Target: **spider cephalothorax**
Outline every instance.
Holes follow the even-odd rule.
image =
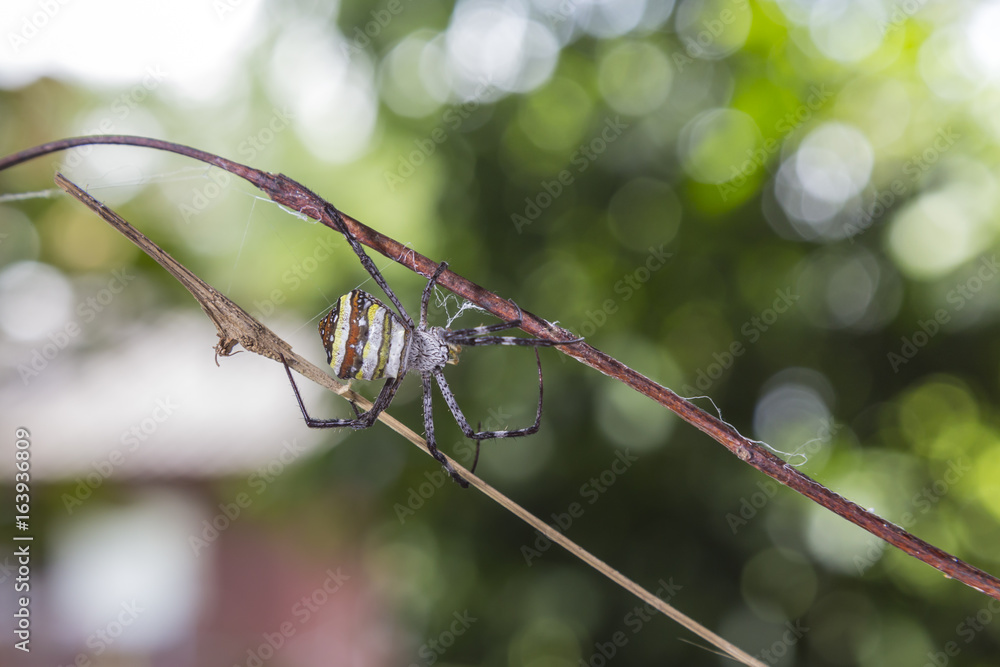
[[[427,313],[430,296],[438,278],[448,266],[445,262],[440,264],[423,290],[419,323],[414,323],[367,255],[349,232],[336,211],[332,208],[334,218],[366,268],[398,310],[398,315],[380,301],[362,290],[354,290],[339,298],[327,315],[320,321],[319,330],[332,371],[341,379],[387,380],[371,408],[363,414],[355,407],[356,418],[350,419],[314,419],[308,415],[287,363],[285,367],[307,426],[315,428],[349,427],[362,430],[371,426],[379,414],[387,408],[406,373],[411,370],[418,371],[422,377],[425,433],[430,451],[462,486],[468,485],[436,447],[431,406],[432,379],[436,381],[448,407],[464,434],[477,442],[477,462],[479,440],[525,436],[536,432],[540,425],[543,391],[541,366],[536,347],[569,344],[583,339],[561,341],[490,335],[496,332],[520,326],[521,318],[492,325],[458,330],[427,326]],[[539,400],[534,425],[520,429],[499,431],[474,431],[469,425],[445,379],[442,370],[446,364],[455,364],[463,346],[510,345],[535,347],[539,381]]]

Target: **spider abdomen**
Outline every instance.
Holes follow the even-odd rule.
[[[372,380],[398,377],[406,371],[403,361],[409,346],[409,331],[401,319],[381,302],[362,290],[353,290],[340,298],[331,310],[320,322],[319,329],[327,354],[329,364],[338,378]]]

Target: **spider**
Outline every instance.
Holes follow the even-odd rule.
[[[446,262],[439,264],[423,290],[418,325],[407,313],[374,264],[348,229],[339,212],[330,204],[327,211],[349,242],[364,267],[396,308],[397,314],[376,298],[358,288],[342,296],[318,325],[330,366],[340,379],[386,380],[371,408],[362,414],[353,402],[354,419],[315,419],[309,415],[286,360],[281,358],[306,424],[312,428],[346,427],[364,429],[372,426],[378,415],[388,407],[404,377],[411,369],[421,374],[425,433],[429,450],[455,481],[465,489],[468,485],[438,449],[435,438],[432,411],[432,379],[436,382],[450,411],[464,434],[476,442],[476,453],[472,471],[478,463],[480,440],[519,437],[533,434],[539,430],[543,400],[543,384],[541,364],[537,348],[581,342],[582,338],[561,341],[490,335],[497,332],[518,327],[522,320],[519,306],[517,318],[492,325],[456,330],[427,325],[428,304],[437,279],[448,266]],[[463,346],[508,345],[534,347],[539,381],[539,399],[534,424],[525,428],[496,431],[476,431],[471,428],[441,370],[448,364],[456,364]]]

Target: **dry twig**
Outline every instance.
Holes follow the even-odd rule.
[[[166,269],[189,290],[218,329],[217,355],[229,356],[237,343],[250,351],[275,360],[283,358],[299,372],[368,409],[370,403],[307,361],[292,353],[289,345],[268,328],[253,318],[243,309],[193,274],[112,210],[57,172],[55,179],[57,185],[90,208]],[[529,512],[505,495],[446,456],[451,464],[476,488],[569,552],[631,593],[742,663],[756,667],[765,667],[764,664],[706,628],[620,573]],[[384,411],[377,418],[431,456],[426,440]]]

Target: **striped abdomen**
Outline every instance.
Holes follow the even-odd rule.
[[[371,380],[398,377],[405,372],[403,361],[408,348],[409,332],[399,317],[378,300],[361,290],[354,290],[340,298],[331,311],[321,320],[319,328],[331,367],[338,378]]]

